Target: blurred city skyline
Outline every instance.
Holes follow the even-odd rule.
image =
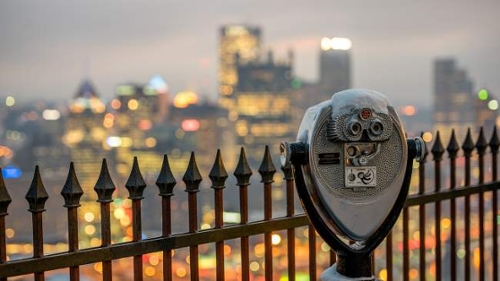
[[[403,2],[388,0],[367,3],[332,1],[317,1],[310,3],[295,1],[277,1],[262,3],[246,1],[192,1],[188,3],[179,1],[150,1],[146,4],[129,1],[42,1],[1,1],[0,9],[0,96],[4,97],[10,95],[21,101],[36,99],[67,100],[72,98],[83,78],[88,77],[93,81],[99,94],[106,99],[111,99],[118,84],[130,82],[147,83],[153,75],[158,74],[165,78],[172,94],[185,90],[194,91],[212,100],[217,99],[218,29],[225,24],[246,24],[259,26],[263,33],[264,50],[271,49],[280,55],[292,49],[295,54],[294,73],[308,82],[318,80],[320,44],[321,37],[349,37],[354,44],[351,50],[353,88],[369,88],[386,94],[395,105],[414,104],[431,107],[433,90],[432,63],[436,58],[455,57],[475,82],[475,89],[486,87],[494,94],[500,92],[500,82],[498,78],[500,39],[500,20],[497,15],[500,5],[499,1],[483,1],[479,4],[469,1]]]

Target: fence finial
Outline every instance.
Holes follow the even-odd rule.
[[[129,177],[125,185],[129,193],[129,199],[138,200],[142,199],[144,190],[145,189],[147,185],[141,173],[139,166],[137,157],[134,157],[132,169]]]
[[[476,147],[479,155],[484,155],[485,152],[488,145],[488,144],[485,138],[483,130],[483,128],[481,125],[477,142],[476,143]]]
[[[433,146],[431,150],[431,152],[433,155],[435,161],[440,161],[442,160],[442,156],[445,151],[445,150],[442,144],[439,131],[437,131],[436,138]]]
[[[496,126],[494,126],[493,131],[491,138],[489,142],[489,144],[492,154],[497,154],[500,146],[500,141],[498,135]]]
[[[44,206],[45,208],[45,203],[48,199],[48,195],[46,191],[40,176],[39,166],[37,165],[35,168],[35,172],[29,189],[25,197],[29,204],[29,211],[33,213],[45,211]]]
[[[273,181],[273,177],[276,171],[276,169],[274,165],[270,154],[269,147],[267,144],[265,147],[265,151],[264,156],[258,171],[262,178],[261,182],[266,183],[272,183]]]
[[[281,158],[280,159],[281,169],[283,172],[285,181],[286,180],[294,180],[293,169],[291,162],[283,156],[287,153],[288,145],[288,144],[284,142],[283,141],[280,145]]]
[[[237,185],[242,186],[248,185],[250,184],[249,180],[252,174],[253,174],[246,157],[245,151],[243,147],[241,147],[239,159],[238,163],[235,170],[233,174],[236,177],[237,181]]]
[[[173,196],[173,189],[177,182],[176,182],[175,178],[172,173],[169,163],[168,158],[168,157],[165,153],[163,160],[162,166],[160,172],[156,181],[156,184],[159,189],[160,193],[158,194],[161,196]]]
[[[104,158],[103,160],[99,177],[95,185],[94,189],[96,192],[98,196],[98,198],[97,202],[105,203],[106,202],[112,202],[112,195],[116,188],[110,176],[108,168],[106,159]]]
[[[212,183],[212,188],[216,189],[220,189],[225,187],[225,182],[228,177],[225,167],[223,163],[220,151],[220,149],[217,150],[217,151],[215,160],[212,168],[209,174],[209,178],[211,179]]]
[[[456,158],[460,147],[456,139],[455,131],[456,130],[452,129],[452,133],[447,147],[446,150],[448,151],[449,157],[449,158],[454,159]]]
[[[474,150],[474,143],[472,139],[471,132],[470,128],[468,128],[466,138],[464,141],[463,145],[462,143],[462,148],[464,152],[464,156],[469,157],[472,155],[472,151]]]
[[[2,170],[0,167],[0,216],[4,216],[8,214],[7,211],[8,207],[12,200],[9,194],[7,189],[3,178]]]
[[[188,166],[182,180],[183,180],[186,186],[185,192],[198,192],[199,190],[199,185],[202,180],[202,178],[196,163],[195,156],[194,152],[191,152],[191,154]]]
[[[80,199],[83,195],[83,191],[80,185],[75,172],[74,163],[71,161],[69,170],[66,181],[61,192],[61,194],[65,201],[64,207],[80,207]]]

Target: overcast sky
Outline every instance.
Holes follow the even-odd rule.
[[[407,1],[403,0],[347,1],[325,0],[318,1],[290,0],[247,1],[237,0],[219,1],[197,0],[162,1],[100,0],[46,0],[42,1],[0,0],[0,98],[13,94],[17,99],[68,99],[73,96],[82,79],[88,74],[102,97],[112,98],[115,84],[130,82],[146,83],[156,73],[166,78],[172,92],[191,90],[215,98],[216,84],[218,31],[221,24],[242,23],[261,26],[264,47],[274,49],[276,59],[291,49],[295,52],[295,72],[298,76],[311,81],[317,80],[318,70],[319,44],[322,37],[349,37],[353,42],[352,55],[353,87],[374,89],[385,94],[397,105],[413,103],[430,106],[432,102],[432,64],[434,59],[441,57],[454,57],[460,68],[465,68],[477,87],[487,87],[500,97],[500,1],[496,0],[432,0]]]

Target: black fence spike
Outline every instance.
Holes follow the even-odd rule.
[[[34,175],[30,187],[27,192],[25,197],[29,204],[29,211],[33,213],[45,211],[45,203],[49,197],[42,182],[38,165],[36,165]]]
[[[215,161],[209,174],[209,178],[211,179],[212,183],[212,188],[216,189],[220,189],[225,188],[225,182],[228,177],[225,167],[223,163],[220,151],[220,149],[217,150]]]
[[[0,168],[0,216],[4,216],[8,214],[7,210],[9,205],[12,201],[5,184],[3,177],[2,168]]]
[[[132,169],[128,179],[125,185],[125,186],[129,193],[129,197],[127,198],[134,200],[139,200],[143,198],[143,192],[147,185],[141,173],[139,166],[137,157],[134,157],[133,162]]]
[[[440,136],[440,132],[438,131],[436,135],[436,138],[433,146],[431,150],[431,152],[433,155],[435,161],[440,161],[442,160],[442,156],[445,151],[445,150],[442,144]]]
[[[489,142],[489,144],[491,151],[493,154],[497,154],[500,146],[500,142],[497,131],[497,127],[495,126],[494,125],[493,132],[491,138]]]
[[[280,151],[281,155],[280,162],[280,167],[284,175],[284,179],[287,180],[292,180],[294,179],[293,172],[293,168],[291,163],[292,162],[287,159],[286,160],[284,155],[287,149],[288,149],[286,144],[283,141],[280,145]]]
[[[449,155],[449,158],[454,159],[456,158],[460,147],[456,139],[455,131],[453,128],[452,131],[450,139],[448,145],[446,149]]]
[[[83,191],[81,187],[75,172],[74,164],[75,163],[71,162],[67,177],[61,193],[65,201],[64,207],[70,208],[71,207],[80,207],[80,199],[83,195]]]
[[[488,144],[485,138],[483,130],[483,127],[480,127],[480,130],[478,138],[476,143],[476,147],[479,155],[484,155],[487,147],[488,147]]]
[[[233,174],[236,177],[238,186],[242,186],[249,185],[250,183],[250,178],[253,173],[249,165],[247,160],[245,151],[243,147],[241,147],[239,159],[238,163],[235,170]]]
[[[271,183],[273,182],[273,178],[276,171],[276,169],[273,163],[272,158],[270,154],[269,147],[270,146],[266,145],[265,148],[264,156],[258,171],[262,178],[261,182],[266,183]]]
[[[294,178],[293,172],[293,168],[291,164],[289,163],[288,163],[284,165],[281,165],[281,169],[283,173],[285,181],[286,180],[293,180]]]
[[[110,176],[108,168],[106,159],[104,158],[102,162],[102,164],[99,177],[95,185],[94,189],[98,196],[98,198],[97,202],[105,203],[106,202],[111,202],[113,201],[112,196],[113,193],[116,189],[115,185],[112,180]]]
[[[182,179],[186,186],[185,192],[198,192],[200,183],[202,180],[202,178],[196,163],[195,156],[194,152],[191,152],[191,154],[188,166],[186,171]]]
[[[172,173],[168,159],[168,157],[165,153],[163,160],[162,165],[160,172],[156,181],[156,184],[159,189],[160,193],[158,194],[161,196],[173,196],[173,189],[177,182],[174,177]]]
[[[469,157],[472,155],[472,151],[473,151],[475,147],[474,143],[472,139],[471,132],[470,128],[468,128],[466,137],[463,144],[462,143],[462,148],[464,152],[464,156]]]

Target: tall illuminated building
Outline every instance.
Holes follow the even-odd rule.
[[[234,106],[235,102],[234,96],[235,88],[239,80],[237,69],[237,60],[239,64],[245,64],[256,61],[259,58],[261,50],[261,31],[259,27],[244,25],[226,25],[220,28],[219,39],[219,67],[218,71],[219,91],[219,104],[224,108],[228,109]]]
[[[93,190],[95,182],[99,173],[102,159],[108,156],[103,147],[108,136],[108,132],[103,123],[107,112],[105,103],[100,98],[93,85],[89,79],[83,80],[74,97],[69,103],[69,113],[65,128],[65,133],[63,137],[63,143],[71,149],[71,158],[75,165],[81,185],[84,190],[84,199],[96,198]]]
[[[458,68],[454,59],[445,58],[443,59],[438,59],[434,61],[434,131],[440,131],[442,140],[447,142],[451,134],[451,129],[454,128],[458,140],[462,142],[465,137],[468,128],[474,129],[476,116],[473,92],[473,83],[465,70]]]
[[[321,48],[319,66],[319,87],[324,96],[322,97],[330,98],[334,93],[351,88],[351,73],[350,50],[352,46],[351,40],[347,38],[341,38],[337,37],[331,38],[324,37],[321,41]]]
[[[116,98],[111,101],[111,107],[115,110],[113,114],[106,116],[106,124],[113,133],[106,140],[107,149],[111,150],[114,156],[116,163],[115,167],[118,174],[124,177],[128,177],[134,156],[137,156],[141,167],[141,171],[145,174],[156,172],[161,166],[163,154],[157,152],[156,148],[158,141],[153,131],[154,125],[160,121],[158,117],[161,112],[160,108],[164,106],[160,102],[157,90],[150,85],[134,84],[123,84],[117,86],[115,90]]]
[[[239,64],[237,70],[240,78],[236,87],[235,95],[236,101],[235,108],[229,113],[235,115],[235,130],[237,137],[237,144],[245,146],[248,158],[257,162],[261,161],[265,145],[269,145],[272,150],[276,150],[281,140],[293,138],[297,128],[294,129],[292,119],[295,112],[292,106],[293,88],[292,89],[293,73],[292,68],[293,56],[290,52],[288,61],[280,62],[275,62],[271,52],[270,52],[266,61],[260,61],[251,63]]]

